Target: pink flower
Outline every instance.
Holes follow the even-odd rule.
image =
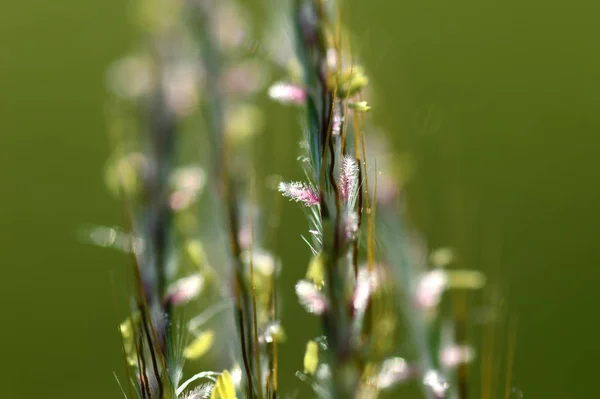
[[[303,203],[306,207],[314,206],[319,204],[319,196],[315,190],[311,187],[304,183],[300,182],[283,182],[279,184],[279,191],[285,196],[297,202]]]
[[[296,85],[290,83],[282,82],[278,82],[270,87],[268,93],[270,98],[285,104],[291,104],[302,105],[305,103],[307,95],[304,89]]]
[[[168,288],[167,292],[166,301],[175,306],[182,305],[188,302],[197,296],[201,291],[204,285],[204,280],[202,276],[198,274],[195,274],[190,276],[182,278],[176,281]]]

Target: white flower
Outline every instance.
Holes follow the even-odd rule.
[[[321,315],[326,311],[328,305],[325,297],[317,287],[312,283],[305,280],[301,280],[296,284],[295,289],[297,295],[302,306],[310,313]]]
[[[383,362],[379,373],[377,377],[377,387],[380,389],[385,389],[393,386],[396,384],[406,380],[411,375],[411,371],[406,361],[402,358],[398,357],[387,359]]]
[[[425,373],[423,380],[423,384],[428,387],[435,396],[439,398],[444,398],[445,394],[449,387],[448,383],[441,375],[438,371],[434,370],[430,370]]]
[[[439,357],[440,357],[440,363],[445,367],[449,368],[453,368],[461,364],[469,363],[473,360],[474,356],[474,350],[470,346],[462,345],[458,345],[454,344],[441,349]]]
[[[306,91],[302,88],[296,85],[290,83],[282,82],[278,82],[271,86],[268,91],[268,96],[272,99],[285,104],[294,104],[301,105],[305,103],[306,99]]]
[[[415,294],[415,298],[417,305],[423,308],[431,308],[437,306],[440,302],[443,291],[447,288],[448,280],[447,272],[443,270],[437,269],[426,272],[423,276],[421,276],[417,284]]]

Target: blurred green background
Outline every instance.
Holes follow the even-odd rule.
[[[503,291],[504,306],[519,317],[514,385],[528,398],[588,398],[597,396],[600,312],[600,253],[596,240],[600,231],[598,168],[600,113],[599,5],[592,1],[514,1],[494,2],[426,0],[412,1],[346,1],[346,11],[357,39],[355,45],[372,77],[377,96],[372,117],[390,134],[399,151],[411,150],[417,167],[412,194],[415,218],[433,245],[457,246],[466,266],[490,270]],[[4,186],[0,200],[0,398],[115,398],[120,396],[111,372],[122,368],[109,273],[123,269],[126,259],[117,253],[85,245],[77,240],[77,229],[90,223],[108,225],[119,223],[119,207],[107,194],[102,181],[103,164],[108,154],[103,108],[106,97],[103,71],[109,62],[125,53],[133,38],[123,1],[4,1],[0,7],[0,178]],[[290,292],[293,283],[303,272],[308,252],[297,236],[306,227],[296,206],[285,207],[284,291]],[[283,384],[296,384],[292,373],[300,367],[303,348],[291,344],[306,339],[300,336],[284,347]],[[297,331],[312,320],[289,298],[284,323],[289,331]],[[293,153],[290,159],[264,164],[265,169],[291,177],[300,175]],[[297,130],[286,139],[291,149],[299,136]]]

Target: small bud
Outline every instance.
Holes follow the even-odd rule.
[[[322,257],[320,254],[316,254],[310,261],[306,275],[306,278],[311,281],[319,288],[320,288],[324,285],[325,281],[324,267]]]
[[[356,65],[346,69],[339,74],[335,73],[331,74],[328,79],[328,83],[330,87],[334,87],[338,84],[338,90],[337,92],[340,98],[348,98],[358,93],[369,84],[369,80],[362,67]]]
[[[366,101],[362,101],[358,102],[349,102],[348,104],[348,108],[355,110],[359,112],[367,112],[371,110],[371,108]]]
[[[317,369],[319,361],[319,348],[317,342],[310,340],[312,341],[308,341],[303,361],[304,367],[304,373],[310,375],[314,375]]]

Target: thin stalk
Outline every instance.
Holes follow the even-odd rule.
[[[241,258],[241,249],[238,238],[237,210],[232,199],[226,199],[227,205],[227,213],[229,224],[229,238],[234,266],[235,284],[235,291],[237,307],[238,326],[240,334],[240,339],[243,361],[246,374],[248,389],[248,395],[253,398],[254,392],[251,368],[249,358],[251,350],[247,345],[252,341],[246,337],[246,332],[250,333],[253,330],[247,326],[247,320],[245,320],[245,315],[249,315],[250,311],[247,311],[248,297],[247,287],[244,283],[244,279]],[[230,192],[227,188],[224,192]],[[226,194],[224,198],[229,198]]]
[[[338,23],[335,32],[334,49],[338,58],[336,71],[331,71],[327,61],[328,46],[326,41],[327,19],[323,0],[312,0],[306,1],[296,0],[297,51],[303,66],[305,84],[308,90],[307,111],[310,160],[319,192],[319,214],[322,227],[322,243],[320,252],[325,273],[325,287],[329,310],[322,315],[323,327],[331,351],[332,385],[332,397],[353,397],[356,393],[358,380],[362,374],[359,365],[359,354],[351,341],[352,332],[350,320],[350,308],[346,296],[354,287],[348,285],[349,281],[342,265],[346,242],[344,230],[339,186],[336,180],[336,170],[343,164],[338,149],[345,151],[345,134],[343,130],[341,137],[333,136],[333,122],[338,107],[342,107],[337,101],[340,84],[341,66],[341,30]],[[353,377],[347,380],[344,371],[345,367],[352,367]],[[330,87],[330,72],[336,72],[336,83]],[[353,267],[356,276],[357,266],[354,261],[343,266]],[[355,260],[358,247],[352,253]],[[347,110],[347,102],[344,106]]]
[[[224,99],[219,86],[221,75],[220,55],[211,40],[211,25],[205,9],[195,9],[195,15],[198,19],[195,24],[198,30],[203,49],[207,80],[207,90],[209,94],[210,114],[208,118],[211,132],[210,136],[213,153],[213,172],[214,180],[217,184],[216,190],[225,205],[225,217],[227,224],[234,280],[237,309],[237,318],[240,337],[240,343],[247,383],[248,397],[254,397],[253,375],[251,369],[249,358],[253,344],[251,339],[246,334],[251,334],[253,329],[250,317],[246,319],[245,315],[249,316],[252,312],[249,291],[244,281],[243,266],[241,258],[241,247],[239,241],[239,219],[237,205],[237,197],[231,172],[229,168],[227,142],[224,127]]]
[[[141,383],[141,390],[143,394],[143,398],[147,396],[148,399],[152,399],[148,384],[148,377],[146,373],[146,365],[144,353],[143,337],[140,334],[138,342],[138,345],[136,345],[138,356],[138,369],[140,370],[140,374],[139,378]]]
[[[358,183],[359,187],[362,187],[363,179],[363,169],[361,166],[361,154],[360,147],[358,144],[360,141],[360,135],[358,129],[358,117],[357,113],[354,113],[354,130],[355,154],[355,158],[359,166],[358,169]],[[358,196],[358,223],[357,227],[359,231],[362,225],[363,213],[363,190],[361,189]],[[354,266],[355,279],[358,274],[358,240],[354,240],[353,246],[354,260]],[[352,74],[352,68],[351,71]]]
[[[259,398],[263,398],[261,383],[262,383],[260,354],[257,316],[256,293],[256,289],[254,279],[254,269],[253,254],[254,238],[253,240],[254,232],[254,224],[253,222],[254,216],[252,211],[254,203],[254,183],[253,179],[250,179],[250,183],[249,226],[250,233],[249,256],[250,280],[251,288],[253,321],[254,343],[254,350],[257,384]]]
[[[162,370],[167,370],[165,354],[159,350],[160,346],[157,333],[154,328],[154,324],[150,318],[150,314],[147,297],[144,290],[144,285],[142,279],[142,273],[133,243],[133,235],[130,235],[129,246],[136,285],[136,304],[140,313],[144,331],[152,358],[153,371],[155,375],[161,396],[164,391],[161,374],[158,368],[157,359],[161,362]],[[120,187],[120,193],[123,200],[123,211],[124,223],[127,231],[133,232],[132,216],[133,214],[130,209],[130,205],[124,191],[123,187]],[[145,383],[147,383],[147,379],[143,349],[143,341],[140,347],[136,346],[136,352],[138,356],[138,363],[141,359],[142,364],[138,364],[138,369],[144,373]],[[132,333],[135,329],[132,320]],[[149,327],[147,321],[150,320]],[[156,344],[156,351],[154,346]]]
[[[127,379],[127,385],[130,398],[134,398],[131,383],[131,374],[129,365],[127,359],[127,353],[123,336],[120,327],[118,327],[119,334],[121,345],[122,352],[125,366],[125,370]],[[112,291],[113,295],[113,301],[114,307],[117,323],[120,323],[119,309],[115,286],[114,281],[111,274]],[[132,334],[135,332],[132,328]]]
[[[369,272],[372,272],[374,263],[373,246],[373,236],[374,236],[372,219],[373,217],[370,206],[369,193],[369,185],[366,155],[366,149],[364,129],[364,121],[362,113],[357,112],[359,124],[358,126],[359,134],[361,141],[360,141],[363,157],[363,166],[365,175],[364,179],[365,185],[365,200],[367,212],[367,250],[368,268]]]
[[[277,338],[277,334],[273,334],[271,345],[268,346],[269,360],[269,367],[270,373],[269,377],[270,385],[271,398],[276,399],[278,386],[278,359]],[[270,316],[271,322],[275,322],[277,319],[277,297],[276,272],[274,272],[271,277],[271,285],[269,305]]]
[[[161,374],[158,368],[157,358],[157,354],[154,347],[149,327],[148,326],[148,320],[152,321],[149,316],[145,312],[141,307],[141,317],[142,325],[144,332],[148,345],[149,350],[151,357],[153,371],[158,385],[159,393],[159,398],[163,398],[164,389],[162,381]],[[158,346],[158,343],[155,344]]]

